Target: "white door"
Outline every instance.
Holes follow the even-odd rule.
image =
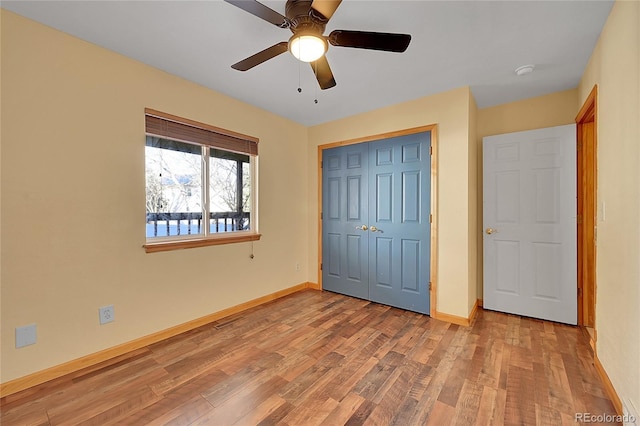
[[[485,137],[483,141],[484,292],[483,305],[488,309],[570,324],[577,324],[577,248],[576,225],[576,129],[575,124],[550,128]]]

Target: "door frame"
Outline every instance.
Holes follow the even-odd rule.
[[[438,175],[437,170],[438,147],[437,128],[436,124],[428,125],[352,139],[324,144],[318,146],[317,151],[318,189],[318,209],[317,213],[318,221],[318,285],[320,290],[322,290],[322,273],[321,266],[323,261],[322,256],[322,249],[323,245],[322,236],[322,165],[323,151],[332,148],[374,141],[430,131],[431,133],[431,162],[430,185],[431,189],[430,234],[430,288],[429,292],[430,298],[430,316],[435,318],[437,309],[437,264],[438,256],[437,247],[438,237],[437,230],[438,218],[437,214],[438,210],[437,205],[438,198],[437,189],[437,179]]]
[[[595,330],[596,320],[595,316],[597,279],[596,270],[597,224],[597,106],[598,86],[595,84],[576,117],[577,131],[577,181],[578,189],[577,193],[578,269],[578,325],[592,328],[594,332],[590,339],[595,343],[597,336]]]

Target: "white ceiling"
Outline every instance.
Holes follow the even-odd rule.
[[[2,1],[2,7],[47,25],[308,126],[317,124],[464,86],[470,86],[479,108],[486,107],[576,87],[613,4],[611,0],[585,1],[417,1],[344,0],[327,26],[325,34],[336,29],[407,33],[413,35],[409,48],[402,54],[330,46],[327,56],[337,82],[336,87],[323,91],[319,89],[310,66],[299,62],[287,52],[246,72],[234,71],[230,65],[278,42],[289,40],[290,30],[281,29],[220,0],[198,1]],[[513,71],[524,64],[536,64],[535,73],[518,78]],[[262,2],[284,15],[285,0]]]

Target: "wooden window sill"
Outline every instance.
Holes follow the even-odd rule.
[[[230,236],[210,238],[193,239],[176,241],[171,241],[151,242],[144,245],[145,253],[151,253],[201,247],[253,241],[260,240],[262,234],[256,233],[242,233],[244,234]]]

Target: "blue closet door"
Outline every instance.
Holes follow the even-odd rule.
[[[369,219],[368,190],[368,147],[365,143],[326,150],[323,153],[323,200],[322,204],[323,242],[322,258],[323,268],[323,289],[365,299],[369,299],[369,282],[368,253],[369,237],[367,224]]]
[[[372,142],[323,150],[323,289],[361,298],[396,307],[427,314],[430,308],[429,292],[430,264],[430,131]]]
[[[430,246],[430,133],[419,133],[375,142],[369,144],[369,200],[370,204],[369,227],[369,300],[426,314],[429,314]]]

